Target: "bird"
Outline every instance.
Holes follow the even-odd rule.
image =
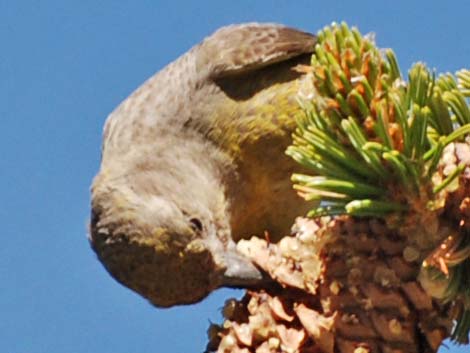
[[[237,251],[236,242],[253,236],[269,236],[272,242],[288,233],[293,220],[308,209],[293,190],[290,177],[297,166],[285,153],[296,125],[296,115],[303,113],[296,96],[306,74],[295,68],[309,63],[316,41],[315,35],[279,24],[267,23],[245,23],[222,27],[143,83],[108,116],[104,126],[100,168],[91,185],[91,211],[89,241],[98,258],[113,278],[148,300],[154,306],[162,308],[199,302],[219,287],[250,288],[265,283],[267,276],[246,257]]]

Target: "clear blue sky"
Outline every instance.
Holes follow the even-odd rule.
[[[205,333],[209,320],[218,320],[223,299],[241,292],[221,290],[199,305],[160,311],[112,280],[95,258],[86,239],[86,227],[89,211],[89,184],[99,165],[101,130],[107,114],[144,80],[220,26],[231,23],[251,21],[275,21],[315,32],[326,24],[344,20],[366,32],[375,31],[378,45],[395,49],[403,70],[419,59],[441,71],[453,71],[470,64],[469,18],[470,4],[466,2],[422,1],[262,1],[258,0],[218,1],[87,1],[4,1],[0,2],[0,161],[0,194],[3,204],[0,210],[2,229],[0,251],[0,353],[72,353],[76,352],[119,353],[202,352],[206,342]],[[441,352],[468,352],[469,347],[451,348]]]

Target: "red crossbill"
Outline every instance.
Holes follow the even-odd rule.
[[[306,210],[306,204],[298,199],[289,179],[295,165],[284,153],[295,127],[295,115],[302,111],[296,99],[302,74],[293,69],[298,65],[308,63],[315,44],[314,35],[280,25],[251,23],[221,28],[149,79],[109,115],[104,130],[101,167],[92,184],[91,245],[110,274],[123,284],[137,292],[157,306],[165,307],[196,302],[220,286],[243,287],[253,286],[264,280],[263,275],[251,262],[236,250],[236,240],[254,235],[262,236],[266,230],[273,237],[286,235],[294,219]]]

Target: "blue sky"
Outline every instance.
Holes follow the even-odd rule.
[[[1,238],[0,255],[0,353],[64,353],[87,352],[112,353],[202,352],[206,342],[205,331],[210,320],[218,320],[220,308],[225,298],[242,292],[224,290],[217,292],[201,304],[166,310],[155,309],[138,296],[112,280],[95,258],[86,240],[86,225],[89,212],[89,185],[98,168],[102,126],[108,113],[144,80],[217,28],[226,24],[253,21],[279,22],[314,32],[333,21],[346,21],[364,32],[375,31],[378,45],[395,49],[403,71],[419,59],[441,72],[470,66],[469,18],[470,4],[463,1],[292,1],[167,1],[150,0],[118,1],[5,1],[0,1],[0,161],[0,194],[4,205],[0,209]],[[451,347],[440,352],[465,352],[469,347]]]

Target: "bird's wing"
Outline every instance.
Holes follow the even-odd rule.
[[[205,39],[201,45],[201,54],[198,59],[198,66],[209,68],[209,75],[214,79],[230,76],[251,71],[304,54],[313,53],[316,38],[313,34],[276,24],[266,24],[248,23],[250,24],[234,25],[221,28],[211,36]]]

